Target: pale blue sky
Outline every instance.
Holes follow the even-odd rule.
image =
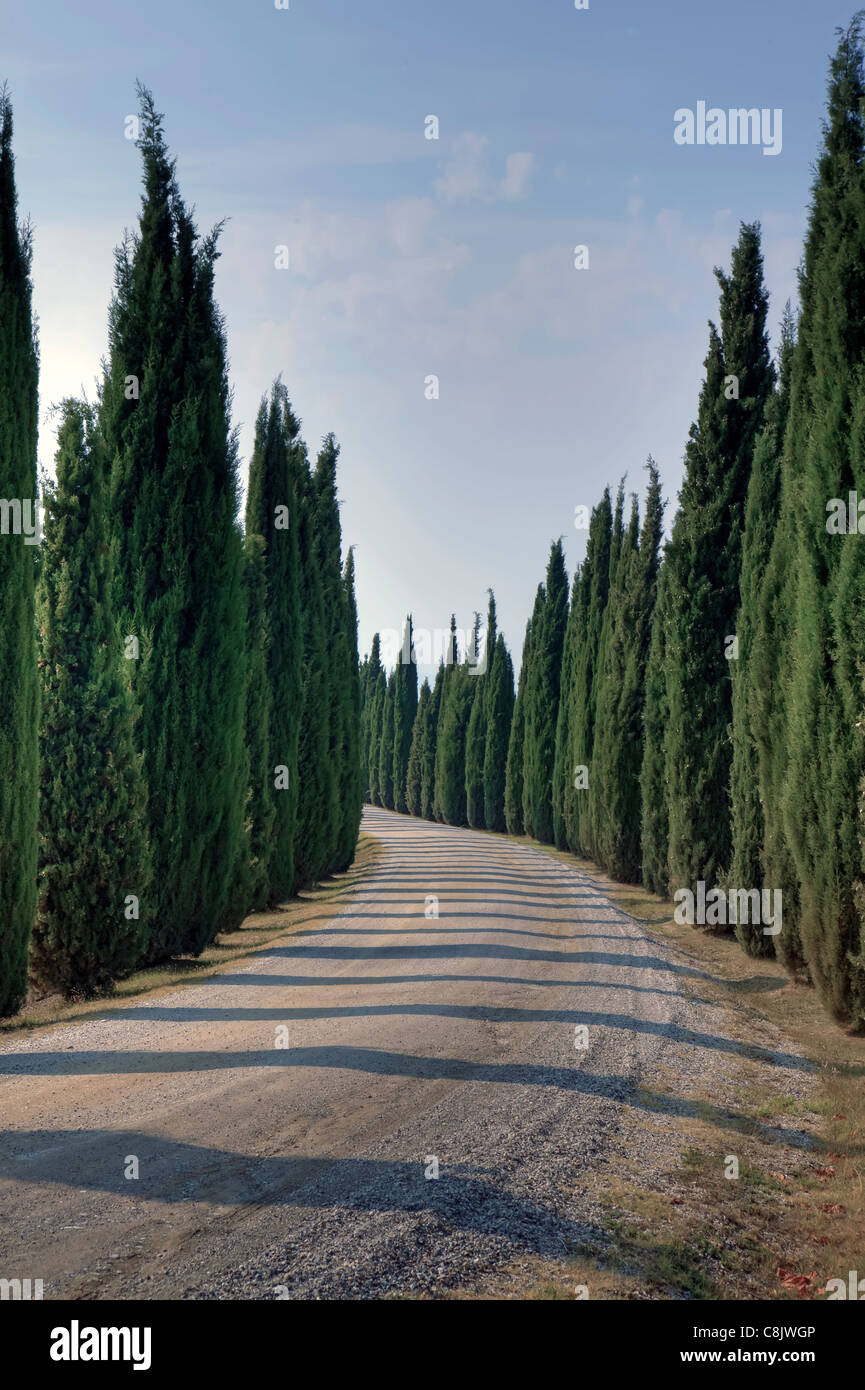
[[[583,554],[584,534],[573,530],[574,506],[592,503],[624,473],[642,492],[646,454],[653,453],[673,506],[717,296],[712,266],[726,263],[741,220],[762,220],[773,332],[796,278],[835,26],[850,22],[852,5],[810,0],[590,0],[589,11],[576,11],[571,0],[294,0],[285,12],[268,0],[152,0],[145,6],[50,1],[25,7],[2,0],[3,68],[14,102],[20,205],[35,223],[34,291],[41,324],[42,406],[93,384],[105,346],[114,247],[139,210],[139,160],[123,133],[138,76],[152,88],[177,160],[180,186],[204,229],[228,216],[217,273],[217,296],[225,313],[245,472],[258,398],[282,371],[313,456],[323,433],[333,428],[342,446],[340,482],[344,539],[356,545],[361,652],[377,627],[397,627],[410,608],[419,627],[467,626],[492,584],[506,637],[516,654],[553,536],[564,535],[569,573]],[[754,147],[679,147],[673,142],[674,111],[701,101],[720,107],[782,108],[784,149],[773,159]],[[590,246],[590,270],[572,266],[577,243]],[[274,269],[274,247],[290,249],[291,269]],[[48,464],[54,442],[46,420],[39,450]],[[428,114],[440,120],[440,140],[423,138]],[[441,398],[425,400],[424,379],[435,373]]]

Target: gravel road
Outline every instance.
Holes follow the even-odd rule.
[[[604,1239],[598,1198],[606,1182],[626,1170],[657,1186],[676,1163],[681,1146],[677,1123],[697,1110],[690,1092],[708,1087],[728,1128],[737,1129],[731,1089],[742,1059],[769,1071],[784,1094],[808,1085],[802,1058],[772,1041],[760,1052],[734,1035],[722,1009],[699,997],[700,971],[614,906],[593,879],[541,852],[499,838],[367,809],[363,827],[381,840],[382,854],[334,918],[331,909],[236,970],[106,1011],[103,1017],[36,1032],[0,1047],[0,1277],[43,1278],[46,1298],[366,1298],[482,1287],[499,1269],[565,1258],[587,1241]],[[802,1147],[807,1137],[784,1129],[771,1132],[780,1152]]]

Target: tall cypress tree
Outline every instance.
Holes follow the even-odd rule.
[[[373,637],[369,656],[366,666],[361,720],[362,760],[365,770],[365,800],[374,805],[373,789],[377,780],[377,758],[373,768],[373,744],[376,725],[375,716],[379,675],[381,671],[380,648],[380,635],[377,631]]]
[[[133,675],[141,714],[137,727],[147,783],[154,876],[146,959],[157,960],[178,952],[198,953],[220,928],[237,924],[247,905],[233,898],[240,854],[244,853],[243,816],[245,693],[245,604],[238,505],[236,438],[231,429],[224,323],[212,297],[219,228],[201,240],[179,194],[159,115],[147,90],[140,88],[144,193],[139,230],[116,254],[115,296],[110,313],[110,350],[101,394],[100,424],[113,465],[111,491],[116,602],[127,635],[141,643]]]
[[[523,720],[521,735],[523,751],[521,780],[522,790],[522,833],[530,837],[535,834],[533,820],[535,783],[534,770],[533,708],[536,695],[536,683],[537,651],[542,647],[544,611],[547,600],[546,588],[540,583],[537,588],[531,618],[532,639],[528,659],[524,649],[523,664],[526,671]]]
[[[565,817],[565,804],[571,793],[568,759],[570,752],[571,731],[570,726],[573,695],[575,653],[577,645],[577,635],[580,625],[584,621],[581,571],[579,566],[574,574],[563,646],[551,794],[554,844],[562,850],[568,847]]]
[[[380,804],[387,809],[394,810],[394,785],[393,780],[394,758],[395,710],[397,677],[396,668],[387,679],[386,690],[381,709],[381,727],[379,747],[379,792]]]
[[[40,660],[42,684],[40,857],[38,907],[32,958],[33,972],[43,985],[84,996],[106,989],[136,965],[151,902],[146,803],[141,758],[134,749],[134,708],[123,656],[123,642],[112,609],[106,461],[90,408],[70,399],[62,404],[56,461],[56,487],[46,486],[46,513],[39,596]]]
[[[466,738],[466,795],[467,817],[470,827],[483,829],[485,825],[485,803],[484,776],[486,736],[488,720],[487,701],[491,665],[497,636],[497,620],[494,594],[490,589],[483,653],[474,674],[474,695]]]
[[[340,824],[335,869],[343,872],[354,860],[362,814],[366,769],[362,756],[361,721],[361,695],[358,665],[357,624],[357,609],[355,593],[355,570],[353,549],[349,548],[343,572],[343,621],[346,637],[346,661],[342,691],[342,739],[339,770],[340,786]]]
[[[326,659],[324,693],[327,712],[328,744],[322,774],[324,785],[323,851],[325,869],[330,870],[335,866],[339,853],[342,828],[342,776],[344,772],[343,749],[349,662],[341,552],[341,531],[336,476],[339,447],[330,432],[323,439],[313,474],[314,522],[317,554],[321,577],[324,618]]]
[[[385,671],[379,664],[371,690],[369,718],[369,766],[370,804],[380,806],[384,804],[381,798],[381,787],[379,774],[382,722],[383,712],[386,699],[387,679]]]
[[[801,310],[785,450],[790,462],[783,477],[792,494],[792,563],[784,590],[791,611],[790,650],[792,676],[786,709],[788,756],[783,796],[784,827],[799,878],[801,944],[808,970],[825,1006],[842,1023],[865,1024],[865,953],[862,941],[861,783],[865,766],[862,740],[865,571],[860,535],[838,526],[833,498],[849,504],[849,493],[865,496],[865,390],[865,83],[861,12],[841,37],[831,67],[823,147],[816,171],[800,286]]]
[[[728,867],[731,849],[729,805],[731,696],[730,647],[738,605],[745,502],[757,434],[774,377],[766,334],[767,295],[763,283],[759,226],[743,224],[733,253],[731,276],[715,270],[721,289],[721,337],[711,323],[705,378],[697,418],[686,446],[685,475],[669,553],[667,668],[669,715],[665,748],[670,780],[669,870],[672,887],[694,888],[699,879],[716,886]]]
[[[642,861],[642,877],[644,885],[651,891],[663,896],[667,894],[669,883],[669,783],[664,747],[669,712],[667,693],[667,665],[666,642],[668,611],[666,593],[669,565],[665,552],[659,571],[656,602],[653,617],[645,680],[646,684],[643,718],[643,753],[640,777]]]
[[[406,778],[406,809],[414,816],[418,817],[422,815],[423,800],[422,795],[423,769],[427,723],[427,708],[431,694],[428,680],[424,679],[421,688],[412,731],[412,736]]]
[[[600,657],[601,666],[589,791],[595,850],[599,863],[620,881],[638,882],[642,864],[640,802],[640,777],[643,754],[643,720],[645,696],[645,677],[656,592],[663,513],[658,472],[652,460],[648,462],[650,478],[643,524],[640,530],[637,500],[634,496],[629,526],[624,530],[605,612]]]
[[[522,835],[524,831],[523,800],[523,780],[526,704],[526,687],[531,660],[532,618],[527,621],[523,646],[520,671],[508,745],[505,785],[505,816],[507,832],[512,835]]]
[[[330,865],[332,850],[331,837],[335,811],[335,783],[330,761],[331,731],[331,711],[328,696],[328,632],[315,510],[315,483],[304,457],[295,456],[295,488],[299,517],[298,547],[303,638],[303,676],[300,727],[298,743],[298,779],[297,817],[294,842],[295,890],[318,882]],[[284,794],[284,789],[277,789],[277,796]]]
[[[763,888],[763,860],[766,831],[764,809],[767,799],[776,806],[778,799],[768,763],[768,729],[783,696],[777,668],[773,671],[779,649],[778,614],[773,615],[772,629],[767,632],[760,628],[761,590],[770,567],[773,539],[778,525],[781,479],[781,457],[788,413],[795,328],[789,301],[782,321],[779,357],[779,385],[767,401],[764,427],[756,444],[746,503],[740,590],[741,605],[736,627],[739,649],[738,659],[731,664],[732,692],[732,755],[730,793],[732,854],[728,878],[730,885]],[[750,955],[772,955],[775,937],[764,934],[761,924],[743,921],[736,924],[737,939]],[[791,923],[785,910],[785,926]]]
[[[501,633],[496,640],[487,679],[486,706],[487,725],[485,738],[483,779],[484,793],[484,820],[487,829],[499,832],[506,831],[505,802],[505,790],[507,761],[514,707],[514,685],[513,664]]]
[[[427,705],[422,740],[421,779],[421,796],[420,815],[426,819],[435,820],[435,777],[438,723],[445,673],[445,666],[442,660],[437,671],[432,693]]]
[[[447,819],[444,813],[442,796],[444,785],[444,764],[446,752],[443,730],[451,692],[451,687],[458,674],[458,650],[455,617],[452,613],[450,621],[450,631],[447,650],[444,655],[442,681],[436,711],[435,742],[435,757],[433,781],[433,818],[442,823]]]
[[[268,905],[270,894],[270,876],[275,808],[272,790],[270,727],[272,698],[268,678],[267,601],[267,563],[264,537],[257,534],[247,534],[245,544],[245,569],[247,600],[247,632],[246,637],[247,669],[246,742],[250,773],[247,803],[247,832],[249,848],[248,906],[250,911],[261,911]]]
[[[609,489],[605,489],[601,502],[594,508],[591,516],[586,554],[581,570],[578,620],[576,625],[570,698],[571,708],[568,723],[569,744],[566,760],[566,779],[563,800],[563,816],[568,847],[575,853],[592,854],[591,821],[586,778],[590,769],[594,742],[598,659],[604,612],[608,598],[613,530],[613,516]]]
[[[407,615],[402,651],[395,672],[394,712],[393,777],[394,808],[401,812],[407,812],[406,789],[408,764],[415,718],[418,705],[418,688],[417,669],[413,638],[412,617]]]
[[[299,555],[299,498],[297,492],[298,471],[305,467],[305,451],[300,435],[300,423],[292,409],[285,385],[279,380],[272,385],[269,400],[262,400],[257,420],[246,501],[246,537],[260,536],[264,559],[266,666],[269,701],[267,761],[253,758],[253,801],[258,803],[257,815],[263,837],[270,821],[270,839],[267,854],[267,904],[283,903],[293,892],[295,881],[294,853],[298,797],[298,750],[304,645],[301,611]],[[256,705],[258,697],[252,686],[255,677],[251,672],[249,700]],[[249,743],[251,758],[255,744]]]
[[[552,790],[563,647],[568,614],[568,590],[561,539],[552,544],[546,575],[545,598],[537,626],[533,617],[533,660],[527,695],[524,767],[531,807],[531,832],[540,841],[551,844],[554,840]],[[524,786],[524,804],[527,790]]]
[[[26,544],[24,534],[0,535],[0,708],[3,712],[0,736],[0,1016],[16,1012],[26,996],[28,949],[36,904],[38,749],[38,689],[35,645],[34,586],[36,548]],[[6,88],[0,92],[0,486],[3,498],[29,504],[33,518],[37,499],[36,461],[38,366],[35,330],[31,312],[31,242],[29,228],[19,229],[12,143],[12,110]]]

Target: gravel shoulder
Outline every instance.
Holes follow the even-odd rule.
[[[626,1185],[662,1196],[676,1192],[681,1157],[701,1125],[723,1133],[728,1153],[790,1170],[807,1163],[816,1119],[806,1107],[814,1081],[811,1065],[777,1030],[711,998],[694,963],[614,906],[597,878],[506,839],[366,809],[363,828],[381,840],[382,852],[341,910],[208,982],[106,1010],[100,1017],[18,1039],[0,1048],[0,1277],[43,1278],[46,1298],[371,1298],[490,1291],[505,1274],[512,1280],[606,1250],[617,1238],[611,1211]],[[795,1100],[798,1114],[756,1126],[738,1098],[746,1086]]]

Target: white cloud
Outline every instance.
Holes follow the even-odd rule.
[[[526,195],[535,157],[529,152],[514,152],[505,157],[505,176],[498,181],[490,171],[488,154],[489,138],[474,132],[463,132],[454,139],[450,157],[445,165],[443,176],[435,181],[435,190],[440,199],[448,204],[476,199],[485,202],[503,200],[514,201]]]

